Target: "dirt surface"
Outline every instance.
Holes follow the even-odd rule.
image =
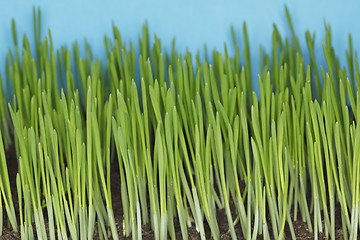
[[[120,190],[118,166],[115,160],[112,167],[113,170],[111,174],[111,185],[114,214],[120,239],[133,239],[130,237],[122,237],[122,208],[120,194]],[[10,180],[15,209],[18,210],[18,204],[16,186],[16,176],[18,169],[16,155],[13,148],[6,152]],[[296,237],[297,240],[314,239],[313,233],[310,233],[307,227],[307,224],[300,219],[300,212],[296,221],[293,221],[293,225]],[[231,239],[228,229],[227,219],[224,208],[217,210],[217,217],[220,233],[220,239],[224,240],[227,239]],[[337,240],[343,240],[343,235],[341,223],[341,209],[338,204],[336,207],[336,219],[335,232]],[[4,220],[4,225],[3,234],[0,238],[0,240],[6,240],[21,239],[20,232],[15,232],[8,228]],[[142,235],[144,240],[154,239],[154,235],[149,224],[147,226],[143,226],[143,230]],[[189,239],[200,239],[200,236],[194,225],[188,229]],[[174,223],[177,239],[182,239],[180,227],[178,221],[174,219]],[[235,226],[236,235],[238,239],[245,239],[242,233],[240,223]],[[212,239],[211,236],[209,227],[205,222],[206,239]],[[285,239],[291,239],[291,235],[288,226],[286,226],[285,233]],[[236,211],[233,203],[231,203],[232,216],[237,216]],[[319,239],[326,239],[325,235],[322,233],[319,234]],[[269,228],[270,236],[272,236],[271,229],[271,225],[269,224]],[[96,234],[93,239],[101,239]],[[263,239],[263,236],[258,236],[258,239]]]

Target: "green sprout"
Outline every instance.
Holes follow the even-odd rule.
[[[304,33],[310,59],[305,59],[288,10],[285,6],[285,12],[291,32],[291,37],[282,37],[275,25],[272,36],[272,49],[267,53],[260,47],[259,94],[253,92],[252,66],[250,56],[250,43],[245,22],[242,27],[244,47],[241,57],[235,27],[231,27],[234,51],[225,44],[223,54],[215,50],[202,61],[199,54],[193,56],[191,52],[179,53],[173,40],[171,51],[167,54],[156,34],[152,42],[147,24],[143,26],[137,45],[124,42],[117,27],[113,25],[113,38],[105,36],[106,65],[94,57],[90,46],[85,39],[85,56],[80,55],[79,42],[68,48],[54,49],[51,32],[42,39],[40,10],[33,8],[34,42],[25,36],[22,43],[18,42],[15,21],[11,21],[14,47],[7,55],[5,76],[6,92],[0,86],[0,236],[5,227],[20,232],[21,239],[94,239],[118,239],[124,236],[142,240],[144,227],[148,225],[156,239],[177,239],[177,221],[182,239],[188,239],[189,227],[195,227],[201,239],[220,239],[223,233],[217,218],[219,211],[224,211],[230,237],[236,240],[240,235],[246,239],[281,239],[297,237],[296,225],[298,221],[304,222],[315,240],[323,236],[332,239],[337,239],[337,228],[340,220],[344,239],[357,239],[359,224],[360,162],[360,129],[357,122],[360,118],[359,89],[360,74],[357,55],[349,34],[349,48],[346,52],[347,68],[341,66],[332,44],[330,25],[325,24],[325,41],[322,45],[328,71],[317,64],[315,53],[315,34]],[[8,166],[16,161],[18,168],[15,179],[11,179]],[[115,197],[121,201],[122,211],[114,206]],[[114,192],[111,187],[118,184],[121,192]],[[341,213],[341,219],[336,218],[337,205]],[[16,153],[16,159],[7,154],[12,150]],[[31,52],[31,44],[35,44],[36,53]],[[118,179],[111,178],[114,173],[120,174]],[[17,198],[18,210],[13,202]]]

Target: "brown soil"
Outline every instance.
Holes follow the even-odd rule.
[[[120,239],[131,239],[131,237],[122,237],[122,207],[120,195],[119,172],[113,170],[111,175],[113,208],[114,209],[115,219]],[[15,208],[18,211],[18,205],[16,185],[16,176],[18,169],[16,155],[13,148],[6,152],[10,183],[12,187],[12,191]],[[296,238],[302,240],[309,239],[313,239],[313,233],[310,233],[307,227],[306,223],[302,222],[300,218],[300,212],[298,215],[298,220],[294,221],[293,222]],[[228,229],[227,219],[224,208],[217,210],[217,217],[220,233],[220,239],[231,239]],[[21,239],[20,232],[15,232],[8,228],[4,220],[4,225],[3,234],[0,238],[0,240],[6,240]],[[343,235],[341,223],[341,209],[338,204],[336,207],[336,239],[341,240],[343,239]],[[154,235],[149,225],[143,227],[142,235],[144,240],[154,239]],[[200,239],[200,236],[195,227],[193,226],[188,229],[189,239]],[[180,227],[178,221],[174,220],[176,235],[176,239],[182,239]],[[236,236],[237,234],[238,239],[245,239],[242,233],[240,223],[235,226]],[[208,225],[205,222],[205,230],[207,235],[207,239],[212,239]],[[288,226],[286,226],[285,233],[285,239],[291,239],[291,235]],[[231,203],[232,215],[237,216],[233,203]],[[115,160],[111,169],[119,169]],[[319,235],[319,239],[326,239],[325,234],[321,233]],[[268,228],[271,236],[271,225],[269,224]],[[93,239],[101,239],[96,234]],[[263,236],[258,236],[258,239],[263,239]]]

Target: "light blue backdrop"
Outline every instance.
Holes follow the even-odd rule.
[[[33,6],[40,6],[42,13],[42,35],[45,36],[47,29],[51,29],[55,48],[65,44],[69,46],[77,39],[82,45],[85,36],[91,45],[95,55],[104,58],[104,34],[112,36],[112,23],[118,26],[125,41],[131,40],[136,43],[143,23],[147,21],[151,33],[156,33],[165,48],[170,48],[172,38],[176,36],[176,45],[179,50],[184,52],[186,48],[195,53],[199,48],[202,53],[205,42],[210,50],[215,48],[221,51],[225,41],[231,46],[231,35],[230,28],[232,23],[235,27],[239,37],[242,37],[242,22],[246,21],[248,28],[253,66],[253,76],[255,80],[258,72],[258,66],[259,44],[263,45],[268,53],[271,48],[271,36],[274,22],[276,24],[282,36],[289,34],[284,8],[286,2],[293,19],[295,30],[300,39],[301,46],[305,53],[307,50],[304,36],[306,29],[316,33],[316,51],[319,62],[324,64],[321,43],[324,39],[324,19],[331,24],[332,30],[333,44],[342,64],[346,64],[345,51],[348,46],[348,33],[352,34],[355,49],[360,49],[360,1],[347,1],[323,0],[313,1],[309,0],[301,1],[269,1],[265,0],[249,1],[226,1],[208,0],[204,1],[176,0],[171,0],[97,1],[72,1],[19,0],[15,1],[0,1],[0,73],[4,74],[4,61],[8,47],[12,45],[11,26],[11,19],[15,18],[19,37],[26,31],[29,38],[33,40],[32,11]]]

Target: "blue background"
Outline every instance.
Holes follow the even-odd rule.
[[[29,39],[33,40],[32,6],[39,6],[42,14],[42,36],[46,36],[47,28],[51,29],[55,49],[64,44],[70,47],[76,39],[81,45],[80,51],[84,52],[83,41],[85,37],[92,47],[94,55],[105,60],[104,34],[112,37],[112,22],[120,29],[123,40],[128,41],[132,40],[136,46],[143,22],[148,21],[152,42],[154,32],[161,39],[163,48],[170,49],[172,38],[176,36],[176,46],[180,53],[188,49],[195,54],[199,49],[202,54],[205,42],[209,50],[216,49],[222,52],[225,41],[230,49],[232,45],[230,27],[233,23],[240,42],[240,51],[243,47],[242,34],[242,22],[246,21],[248,29],[253,67],[253,76],[255,80],[259,70],[258,66],[259,46],[262,45],[268,54],[271,50],[271,36],[275,22],[282,36],[290,36],[290,30],[288,26],[284,9],[284,3],[288,6],[303,52],[308,56],[305,38],[306,29],[316,33],[316,56],[320,64],[324,64],[321,42],[325,39],[324,20],[331,24],[333,44],[342,64],[346,65],[345,51],[348,47],[348,34],[352,33],[354,49],[360,49],[360,1],[349,1],[322,0],[316,1],[268,1],[264,0],[250,1],[223,1],[209,0],[205,1],[171,0],[99,1],[46,1],[36,0],[30,1],[19,0],[15,1],[0,1],[0,74],[4,75],[4,63],[8,47],[12,46],[11,19],[15,19],[18,32],[18,42],[25,31]]]

